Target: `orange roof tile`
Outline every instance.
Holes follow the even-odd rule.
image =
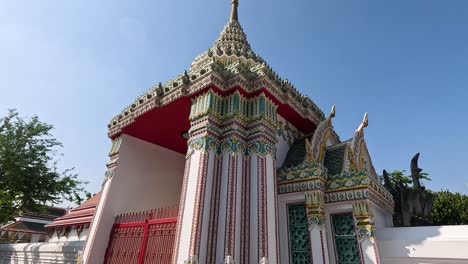
[[[77,207],[71,210],[65,215],[61,217],[56,218],[53,222],[50,223],[45,226],[47,228],[52,228],[61,226],[89,224],[91,222],[95,212],[96,208],[101,196],[101,192],[99,192]]]

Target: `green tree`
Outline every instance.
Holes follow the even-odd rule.
[[[436,192],[430,191],[435,197],[429,219],[433,225],[464,225],[468,224],[468,195],[464,195],[459,193],[452,193],[447,190]],[[412,180],[410,176],[405,176],[405,171],[396,170],[388,174],[389,183],[382,179],[384,185],[392,194],[395,201],[400,201],[400,190],[404,187],[410,187]],[[394,224],[399,223],[399,213],[401,213],[399,202],[396,202],[395,207]],[[420,172],[420,179],[430,180],[429,174],[425,172]]]
[[[411,184],[413,183],[411,176],[407,175],[405,175],[406,170],[394,170],[393,172],[389,173],[388,174],[391,186],[402,187],[402,186],[407,187]],[[424,172],[420,172],[419,177],[421,179],[428,180],[430,181],[429,173]],[[386,184],[384,179],[382,177],[382,184]]]
[[[412,183],[412,181],[410,177],[405,175],[404,176],[405,170],[399,171],[401,170],[394,170],[393,172],[389,173],[388,174],[390,180],[390,184],[393,186],[407,186]],[[382,178],[382,183],[385,184],[384,180]]]
[[[431,220],[434,225],[464,225],[468,224],[468,195],[463,195],[459,193],[452,193],[447,190],[444,191],[434,192],[435,198],[432,209],[430,217]]]
[[[81,203],[85,182],[79,180],[77,175],[72,172],[73,168],[62,172],[58,172],[56,155],[58,148],[63,146],[50,134],[54,126],[41,122],[36,115],[29,119],[24,119],[14,110],[10,110],[6,116],[0,118],[0,224],[11,220],[21,212],[28,211],[40,212],[45,209],[44,205],[49,203],[56,204],[64,200]]]

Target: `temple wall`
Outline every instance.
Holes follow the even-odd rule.
[[[39,240],[42,235],[40,234],[32,234],[31,237],[30,243],[31,241],[31,243],[35,243],[39,241]]]
[[[42,243],[0,244],[0,264],[8,264],[12,263],[19,264],[27,264],[31,263],[40,264],[46,264],[50,263],[59,264],[65,263],[69,264],[73,263],[77,263],[78,254],[83,248],[84,241],[77,241],[73,242]]]
[[[164,207],[175,206],[179,204],[185,161],[185,156],[175,152],[127,135],[122,135],[122,141],[119,152],[119,158],[112,179],[106,182],[103,188],[103,193],[94,218],[88,240],[93,241],[86,245],[84,257],[84,263],[102,263],[114,220],[118,214],[129,212],[135,212]]]
[[[386,228],[393,227],[393,221],[392,214],[384,210],[380,207],[379,207],[374,204],[372,204],[372,210],[374,214],[374,219],[375,227],[378,228]]]
[[[151,209],[178,205],[179,203],[185,160],[185,155],[161,147],[127,135],[123,135],[123,139],[119,154],[119,158],[118,163],[112,183],[112,191],[108,198],[114,199],[113,208],[117,215],[126,212],[142,211]]]
[[[380,229],[376,234],[378,242],[378,248],[382,264],[392,264],[433,263],[441,263],[445,264],[458,263],[468,263],[468,225],[463,225],[459,226],[440,226],[418,227],[388,228]]]

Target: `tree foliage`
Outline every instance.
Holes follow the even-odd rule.
[[[468,195],[464,195],[459,193],[452,193],[447,190],[443,191],[435,192],[434,193],[436,197],[434,202],[430,217],[433,224],[438,225],[468,225]]]
[[[468,224],[468,195],[464,195],[459,193],[452,193],[447,190],[436,192],[431,191],[435,196],[429,220],[434,225],[464,225]],[[393,186],[407,187],[411,187],[412,181],[411,176],[406,176],[404,171],[395,170],[394,172],[388,173],[390,181]],[[420,172],[420,179],[430,180],[429,174],[425,172]],[[394,220],[395,222],[395,215]]]
[[[10,110],[6,116],[0,118],[0,223],[5,223],[24,211],[31,211],[38,212],[42,211],[47,203],[57,204],[64,199],[70,201],[81,203],[85,182],[79,180],[77,175],[70,169],[59,172],[57,166],[57,149],[63,146],[50,134],[54,126],[41,122],[37,116],[25,120],[14,110]]]
[[[394,170],[393,172],[389,173],[389,177],[390,181],[392,184],[392,186],[409,187],[413,182],[411,176],[407,175],[405,175],[406,170]],[[429,173],[423,172],[421,172],[419,176],[420,179],[428,180],[430,181]],[[385,184],[383,178],[382,180],[382,184]]]

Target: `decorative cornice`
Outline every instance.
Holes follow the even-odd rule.
[[[295,167],[278,170],[277,177],[278,184],[290,183],[294,182],[305,181],[318,177],[320,177],[325,180],[327,179],[327,169],[321,164],[308,162],[306,163],[302,163]]]
[[[241,73],[236,73],[227,78],[223,78],[218,73],[211,70],[205,70],[194,74],[188,73],[191,77],[192,81],[188,85],[181,82],[183,75],[178,79],[163,85],[159,88],[153,88],[136,99],[131,105],[126,108],[117,116],[112,119],[108,126],[109,130],[108,136],[112,138],[120,134],[123,128],[135,122],[138,117],[151,110],[168,104],[182,97],[188,97],[210,87],[214,86],[223,91],[227,91],[237,87],[241,87],[246,91],[251,93],[265,89],[275,97],[281,104],[289,104],[302,118],[310,120],[316,125],[325,119],[322,111],[307,97],[302,96],[294,88],[277,81],[269,76],[258,76],[253,80],[249,80]]]

